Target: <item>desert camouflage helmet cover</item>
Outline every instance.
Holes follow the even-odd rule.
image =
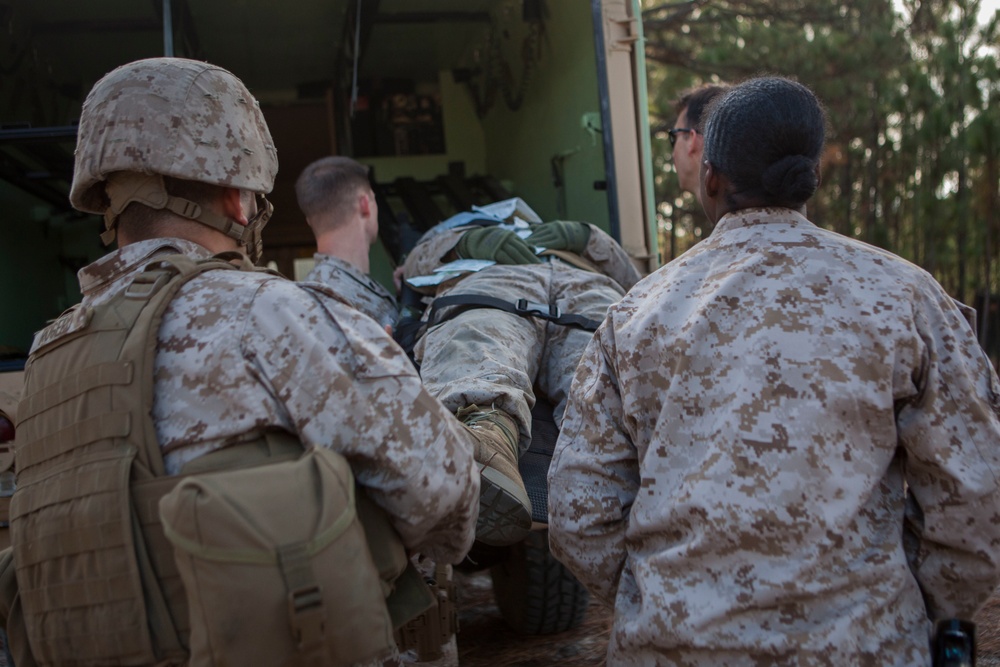
[[[70,200],[76,209],[102,215],[110,205],[103,186],[109,174],[120,171],[162,175],[262,193],[271,192],[278,166],[276,150],[258,104],[241,81],[227,70],[202,62],[178,58],[153,58],[130,63],[115,69],[95,84],[82,107]]]

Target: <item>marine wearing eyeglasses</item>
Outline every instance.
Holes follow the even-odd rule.
[[[688,133],[694,133],[698,132],[695,129],[691,128],[674,127],[667,131],[669,138],[670,143],[672,148],[676,146],[677,139],[678,135]]]
[[[673,151],[674,168],[677,173],[679,185],[682,191],[693,193],[700,203],[701,199],[699,183],[699,175],[702,158],[703,136],[698,130],[705,110],[713,100],[729,88],[728,84],[707,84],[682,92],[674,105],[678,115],[675,125],[667,132]]]

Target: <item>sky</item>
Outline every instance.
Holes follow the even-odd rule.
[[[979,18],[981,22],[985,22],[997,9],[1000,9],[1000,0],[982,0],[980,7],[980,13]]]

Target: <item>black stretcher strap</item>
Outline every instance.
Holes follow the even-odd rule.
[[[489,296],[477,294],[450,294],[433,300],[428,321],[428,326],[434,326],[445,319],[449,319],[467,310],[475,308],[493,308],[524,317],[537,317],[563,326],[567,326],[593,332],[598,328],[601,322],[581,315],[564,313],[554,304],[543,304],[520,299],[516,303]],[[441,309],[454,306],[459,306],[446,317],[439,317]]]

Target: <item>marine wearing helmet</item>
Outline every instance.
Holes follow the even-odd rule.
[[[152,58],[126,64],[111,72],[96,84],[83,104],[70,200],[77,210],[104,215],[106,231],[101,238],[108,245],[122,226],[133,240],[146,239],[165,211],[218,231],[236,242],[256,263],[261,253],[261,231],[273,210],[263,195],[271,191],[278,167],[276,150],[258,103],[239,79],[217,65],[177,58]],[[229,201],[238,194],[238,200],[220,207],[211,204],[218,188],[230,189]],[[145,211],[132,203],[148,207]]]
[[[378,664],[399,658],[393,629],[434,603],[419,574],[407,565],[406,548],[448,564],[462,560],[473,540],[480,482],[468,434],[451,413],[427,393],[412,366],[382,327],[319,284],[299,284],[251,265],[236,249],[260,257],[260,230],[271,210],[262,196],[271,190],[278,167],[275,150],[260,109],[244,85],[226,70],[201,62],[165,57],[133,62],[108,74],[95,85],[83,106],[71,200],[78,209],[105,215],[105,240],[120,246],[79,271],[81,301],[36,335],[25,373],[24,398],[18,408],[17,487],[11,502],[12,553],[0,559],[0,620],[17,663],[38,665]],[[242,518],[186,514],[186,492],[203,483],[222,489],[220,507],[237,508]],[[253,585],[239,582],[240,561],[203,559],[202,554],[246,554],[248,548],[269,565],[253,567]],[[222,576],[201,570],[208,561],[226,569]],[[337,556],[330,541],[350,548]],[[236,536],[235,525],[254,526]],[[204,540],[224,539],[206,550]]]

